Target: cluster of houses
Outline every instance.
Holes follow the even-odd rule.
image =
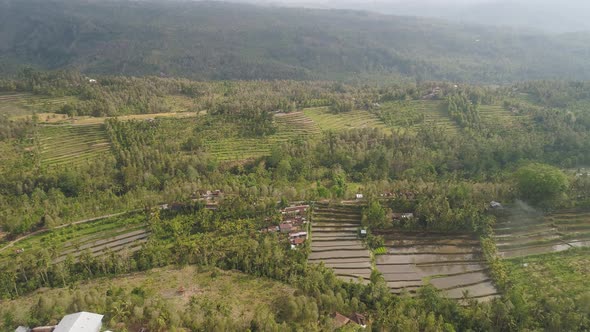
[[[14,332],[101,332],[103,315],[86,312],[79,312],[64,316],[58,325],[46,326],[31,328],[20,326]]]
[[[207,190],[202,190],[192,194],[193,201],[203,201],[205,204],[205,208],[213,210],[217,210],[219,202],[223,199],[223,192],[220,190],[213,190],[215,191]]]
[[[413,200],[416,198],[417,194],[416,192],[410,191],[400,191],[396,192],[384,192],[379,195],[383,198],[400,199]]]
[[[287,207],[281,210],[281,223],[277,226],[270,226],[262,229],[261,232],[278,232],[287,235],[293,249],[304,244],[307,239],[307,214],[309,209],[309,205],[298,205]]]
[[[194,202],[203,202],[206,208],[212,210],[217,210],[219,202],[223,199],[223,192],[220,190],[211,191],[209,190],[204,191],[193,192],[190,199]],[[180,211],[190,206],[186,203],[174,202],[160,205],[160,209],[163,210]]]

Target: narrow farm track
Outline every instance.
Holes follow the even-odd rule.
[[[398,293],[407,292],[411,295],[427,282],[441,290],[448,298],[461,299],[465,293],[470,298],[488,300],[498,296],[498,292],[491,281],[487,269],[487,265],[480,252],[479,242],[467,235],[457,235],[399,232],[389,232],[381,234],[386,240],[387,254],[376,256],[376,266],[382,274],[392,293]]]
[[[360,278],[365,282],[369,281],[371,273],[371,255],[358,238],[357,233],[360,226],[361,218],[361,211],[359,207],[349,206],[336,206],[332,207],[327,205],[318,204],[314,210],[312,218],[311,247],[312,252],[309,257],[309,262],[314,263],[318,263],[323,262],[327,267],[332,268],[337,276],[342,279],[347,281],[351,280],[355,281]]]
[[[41,161],[43,165],[50,166],[67,164],[68,165],[74,165],[92,161],[105,155],[110,153],[110,144],[103,124],[96,125],[50,125],[42,126],[40,132]]]
[[[564,251],[576,247],[583,247],[590,246],[590,211],[562,210],[547,216],[542,215],[533,211],[528,211],[515,207],[507,209],[506,215],[501,217],[495,227],[495,239],[499,252],[505,258],[509,259]]]

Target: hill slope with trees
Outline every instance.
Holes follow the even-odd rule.
[[[0,2],[0,72],[15,73],[23,64],[44,69],[72,68],[94,74],[182,76],[197,79],[352,79],[383,76],[494,83],[531,79],[559,78],[564,79],[588,79],[590,75],[590,37],[585,34],[554,36],[472,25],[456,25],[431,19],[390,16],[353,11],[271,8],[240,4],[208,2],[182,3],[178,2],[84,1],[54,0],[50,1],[28,0],[21,1],[5,0]]]

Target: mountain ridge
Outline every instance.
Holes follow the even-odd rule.
[[[363,76],[409,78],[415,80],[447,80],[463,82],[501,83],[531,79],[590,79],[590,34],[574,34],[555,36],[468,24],[451,24],[441,20],[387,15],[347,10],[325,10],[270,7],[216,2],[176,2],[88,1],[81,3],[65,0],[40,1],[36,0],[13,1],[5,0],[0,6],[0,70],[9,71],[20,66],[31,66],[43,69],[76,69],[90,74],[151,75],[179,76],[202,80],[253,79],[339,80]]]

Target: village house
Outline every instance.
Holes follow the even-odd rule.
[[[292,245],[298,246],[299,245],[304,243],[307,238],[307,232],[294,232],[289,234],[289,239]]]
[[[357,313],[353,313],[350,317],[345,316],[337,312],[335,312],[332,316],[334,323],[334,327],[337,329],[343,328],[344,326],[351,325],[357,325],[364,329],[367,325],[365,316],[361,314]]]
[[[287,207],[281,210],[281,223],[277,226],[272,225],[263,228],[259,231],[264,233],[269,232],[273,233],[278,231],[282,234],[288,234],[289,242],[291,243],[292,249],[304,243],[307,237],[307,232],[303,231],[306,229],[302,226],[307,222],[306,217],[309,206],[307,205],[300,205],[296,206]],[[269,223],[273,220],[269,217],[264,220]]]

